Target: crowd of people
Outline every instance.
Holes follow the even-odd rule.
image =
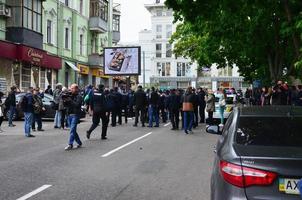
[[[185,90],[179,89],[174,89],[162,91],[155,88],[145,90],[139,85],[136,91],[130,90],[127,91],[124,87],[106,88],[103,84],[96,87],[88,86],[85,90],[81,90],[77,84],[73,84],[68,88],[64,87],[59,83],[53,91],[49,85],[43,93],[39,88],[28,88],[25,95],[21,98],[17,105],[16,98],[17,89],[14,85],[3,103],[0,99],[0,128],[2,123],[4,114],[9,110],[8,123],[9,127],[14,127],[13,118],[17,106],[24,112],[24,132],[26,137],[36,137],[31,133],[36,130],[37,123],[37,131],[45,131],[42,127],[42,116],[45,109],[42,101],[44,92],[53,96],[53,101],[51,107],[55,110],[54,125],[54,129],[65,129],[70,131],[70,135],[68,145],[64,150],[70,150],[74,148],[79,148],[83,145],[77,131],[77,127],[79,123],[83,106],[92,118],[92,124],[85,134],[88,140],[101,121],[102,124],[101,137],[102,141],[107,139],[107,130],[110,122],[112,127],[122,125],[124,117],[124,123],[128,123],[128,118],[134,118],[134,122],[133,126],[137,127],[140,123],[142,127],[148,126],[150,128],[159,127],[161,123],[166,123],[170,121],[172,126],[171,130],[183,130],[185,134],[193,133],[193,129],[197,127],[200,123],[213,124],[213,114],[218,107],[220,116],[220,124],[224,125],[224,111],[226,108],[226,89],[219,89],[214,93],[211,89],[195,88],[189,87]],[[275,87],[252,90],[248,89],[245,94],[245,104],[266,106],[267,105],[289,105],[302,106],[302,87],[289,87],[284,83],[279,80]],[[209,113],[205,120],[205,112]],[[73,146],[74,142],[78,143],[76,147]],[[4,93],[0,93],[1,99]]]

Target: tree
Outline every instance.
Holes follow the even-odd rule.
[[[239,68],[239,72],[249,81],[260,78],[268,82],[278,80],[290,76],[297,76],[302,67],[301,54],[301,43],[302,15],[300,14],[302,7],[302,2],[297,0],[238,0],[234,1],[230,0],[166,0],[166,5],[174,10],[175,22],[180,22],[170,41],[175,43],[174,51],[176,55],[182,55],[197,61],[200,66],[208,66],[215,62],[220,67],[224,67],[227,63],[231,66],[235,63]]]

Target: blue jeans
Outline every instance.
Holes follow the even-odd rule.
[[[221,120],[221,124],[224,124],[224,114],[225,106],[220,106],[219,109],[220,116]]]
[[[75,141],[80,145],[82,145],[82,143],[80,139],[76,129],[77,129],[77,125],[79,120],[79,116],[75,115],[69,115],[68,118],[69,123],[70,127],[70,132],[69,145],[73,145],[74,141]]]
[[[194,112],[192,111],[185,111],[184,114],[184,131],[192,131],[193,124],[194,118]]]
[[[159,126],[159,119],[157,107],[153,105],[149,105],[148,109],[149,121],[149,127],[152,127],[153,125],[153,119],[155,119],[156,125],[157,126]]]
[[[33,113],[28,112],[24,112],[24,124],[25,136],[29,136],[30,134],[31,128],[33,117]]]
[[[60,128],[61,128],[61,122],[62,112],[58,110],[56,110],[54,122],[54,126]]]
[[[16,111],[16,107],[14,106],[10,106],[9,111],[10,111],[9,120],[8,118],[9,124],[10,125],[12,125],[13,117]]]

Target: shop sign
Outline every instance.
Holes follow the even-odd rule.
[[[32,62],[37,64],[40,65],[42,64],[43,54],[31,48],[29,48],[27,52],[27,55],[28,57],[31,61]]]
[[[79,64],[78,63],[78,67],[79,69],[81,74],[84,74],[88,75],[89,73],[89,67],[85,65]]]

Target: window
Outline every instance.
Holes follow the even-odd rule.
[[[162,57],[161,53],[162,55],[162,45],[160,44],[156,44],[156,56],[157,58],[161,58]]]
[[[170,70],[171,70],[171,66],[170,62],[167,62],[166,65],[166,76],[170,76],[171,75]]]
[[[167,9],[166,16],[173,16],[173,12],[170,8],[168,11]]]
[[[162,25],[156,25],[156,30],[157,34],[158,32],[162,32]]]
[[[279,116],[264,117],[262,116],[257,116],[253,117],[240,117],[239,124],[236,136],[236,142],[243,145],[250,146],[274,146],[279,148],[282,147],[294,147],[301,148],[302,140],[301,127],[302,129],[302,117],[300,116],[285,117]],[[287,153],[284,151],[280,152],[280,154]]]
[[[52,21],[51,20],[47,20],[47,43],[50,44],[52,43]]]
[[[65,49],[69,49],[69,28],[65,28]]]
[[[41,33],[41,27],[42,9],[42,4],[41,0],[24,0],[23,3],[23,27],[37,32]]]
[[[84,15],[83,14],[83,0],[80,0],[80,14]]]
[[[169,24],[167,25],[166,26],[166,38],[170,38],[172,35],[172,26],[173,25]]]
[[[169,62],[165,63],[158,62],[157,64],[157,68],[158,76],[168,76],[172,75],[170,73],[171,68],[171,64]]]
[[[108,20],[108,1],[106,0],[91,0],[90,3],[90,17],[99,17],[105,21],[107,22]]]
[[[156,16],[163,16],[163,12],[160,8],[160,10],[156,10]]]
[[[69,6],[69,0],[65,0],[65,6]]]
[[[83,34],[81,34],[80,37],[80,55],[83,55]]]
[[[186,76],[188,75],[188,71],[190,68],[190,67],[189,63],[184,63],[178,62],[177,65],[177,76]]]
[[[168,58],[172,57],[172,45],[168,43],[166,45],[166,57]]]
[[[22,79],[22,84],[21,86],[23,90],[24,90],[28,89],[31,85],[31,70],[30,66],[22,66],[22,76],[21,81]]]
[[[45,68],[40,68],[40,88],[42,89],[46,89],[46,83],[45,85],[46,81],[46,72]]]
[[[113,15],[113,31],[119,32],[120,30],[120,16],[118,15]]]

